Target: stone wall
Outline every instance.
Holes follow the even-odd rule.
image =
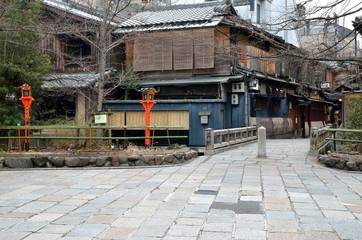
[[[77,167],[96,167],[143,166],[165,165],[180,164],[198,156],[197,152],[193,150],[188,150],[186,151],[176,151],[169,153],[159,153],[149,154],[143,153],[139,154],[135,153],[129,154],[113,152],[106,153],[82,154],[77,155],[61,154],[55,155],[50,153],[48,154],[32,154],[27,156],[21,155],[17,155],[0,157],[0,168],[59,168],[68,167],[72,168]]]

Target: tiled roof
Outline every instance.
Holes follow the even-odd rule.
[[[87,73],[76,73],[72,74],[70,73],[68,74],[50,74],[44,77],[44,79],[42,87],[45,88],[53,89],[58,88],[80,88],[87,87],[94,83],[98,80],[99,76],[99,74]]]
[[[44,76],[43,81],[42,88],[54,89],[61,88],[65,88],[72,89],[89,87],[97,82],[101,74],[97,73],[53,73],[55,74],[51,74]],[[105,72],[105,76],[109,76],[115,73],[115,70],[112,68]]]
[[[341,100],[342,98],[342,94],[338,92],[334,92],[330,93],[323,91],[321,92],[324,97],[326,101],[331,101],[338,102],[340,98]]]
[[[93,8],[88,7],[80,4],[78,4],[74,1],[65,2],[57,0],[41,0],[45,6],[59,10],[60,10],[66,13],[72,14],[81,18],[95,21],[99,22],[103,21],[102,13],[100,10]],[[111,20],[112,24],[115,25],[124,20],[125,18],[126,17],[119,15]]]
[[[362,77],[362,73],[360,73],[356,74],[348,75],[336,78],[336,86],[335,90],[341,87],[342,86],[346,87],[352,90],[358,89],[362,88],[361,87],[358,80]]]
[[[224,16],[236,13],[231,5],[221,4],[217,2],[215,3],[209,3],[186,5],[178,5],[153,9],[139,13],[133,16],[119,25],[120,27],[114,32],[119,33],[123,33],[133,31],[140,31],[163,30],[172,29],[189,28],[207,26],[214,26],[220,23]]]

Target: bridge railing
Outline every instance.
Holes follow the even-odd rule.
[[[356,144],[362,143],[362,138],[356,139],[350,139],[350,134],[362,134],[362,129],[342,129],[332,128],[329,124],[329,126],[319,129],[313,127],[311,131],[310,144],[310,153],[313,155],[317,155],[322,152],[326,152],[328,150],[333,148],[335,151],[337,148],[337,143],[358,143]]]
[[[211,128],[205,129],[205,151],[212,151],[217,149],[221,149],[227,147],[237,144],[244,143],[250,141],[257,140],[257,129],[256,125],[251,127],[234,128],[228,129],[214,130]]]
[[[313,152],[318,151],[323,148],[329,143],[329,140],[326,139],[332,137],[332,133],[326,130],[332,127],[330,126],[332,125],[327,125],[326,127],[322,128],[319,129],[314,127],[311,129],[310,142],[310,151]]]

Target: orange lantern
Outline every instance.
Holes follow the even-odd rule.
[[[24,106],[24,124],[25,126],[29,126],[30,124],[30,108],[32,101],[36,100],[32,97],[32,87],[26,83],[21,86],[21,98],[18,100],[21,100]],[[29,135],[29,129],[25,129],[24,131],[25,141],[25,150],[28,151],[29,149],[29,142],[30,144]]]
[[[153,88],[143,88],[139,90],[142,94],[142,101],[140,102],[143,106],[145,110],[145,127],[146,125],[145,132],[145,145],[148,146],[149,146],[151,142],[150,139],[150,129],[146,127],[150,126],[150,120],[151,110],[154,104],[156,103],[154,99],[154,96],[157,91]]]

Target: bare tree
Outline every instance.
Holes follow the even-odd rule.
[[[285,72],[286,76],[292,76],[304,83],[312,84],[314,86],[319,86],[327,69],[335,70],[340,68],[353,74],[358,73],[362,62],[360,47],[361,37],[352,26],[353,16],[362,10],[362,3],[357,0],[335,0],[323,1],[301,0],[287,0],[283,1],[264,2],[264,4],[275,4],[279,2],[280,5],[265,12],[266,15],[270,14],[272,18],[262,18],[258,24],[264,31],[258,31],[258,43],[267,42],[274,46],[274,50],[263,56],[256,54],[250,51],[243,54],[250,59],[259,59],[262,61],[273,58],[277,61],[284,62]],[[289,31],[296,31],[299,37],[300,49],[297,49],[290,45],[284,43],[271,34],[277,34],[282,37],[287,42],[289,37],[284,33]],[[249,26],[250,31],[253,31],[252,26]],[[274,15],[269,12],[275,13],[279,13]],[[288,64],[291,68],[286,68]]]
[[[68,1],[65,8],[59,9],[59,6],[53,5],[55,1],[43,0],[44,3],[49,5],[51,9],[57,9],[49,12],[51,14],[57,15],[53,18],[54,24],[46,27],[47,31],[57,35],[64,39],[70,39],[62,48],[71,48],[75,45],[79,45],[83,44],[88,45],[88,48],[84,48],[83,52],[77,53],[80,57],[77,65],[82,67],[84,71],[97,71],[99,75],[96,86],[97,97],[96,102],[96,110],[101,112],[103,99],[107,93],[105,87],[108,77],[106,74],[106,70],[118,64],[117,68],[119,68],[120,61],[114,64],[114,53],[121,50],[117,49],[123,41],[122,37],[113,35],[113,31],[129,12],[131,0],[122,0],[82,1],[80,0]],[[120,77],[116,81],[112,80],[112,88],[123,85],[119,82],[124,79]],[[84,57],[86,51],[90,55],[90,60]],[[75,56],[67,56],[71,58]]]
[[[348,29],[353,30],[352,24],[353,16],[362,10],[362,3],[357,0],[338,0],[320,1],[300,0],[294,9],[289,8],[278,20],[266,24],[271,29],[278,29],[297,30],[299,34],[302,46],[301,47],[309,51],[310,55],[292,55],[293,57],[304,58],[310,60],[349,62],[353,64],[361,64],[362,60],[358,55],[358,36],[355,31],[348,31]]]

